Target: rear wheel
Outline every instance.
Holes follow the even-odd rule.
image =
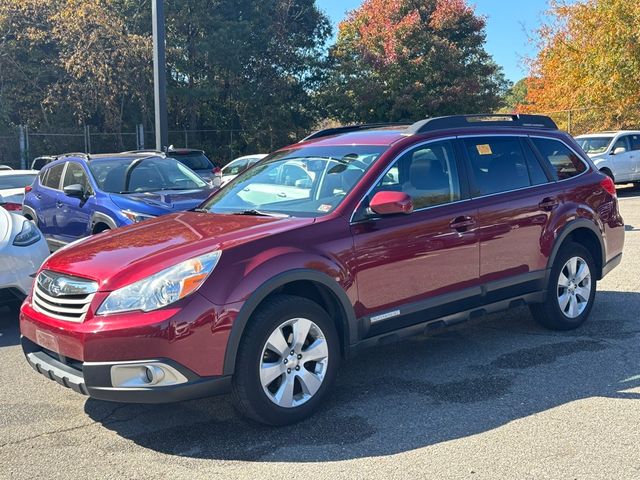
[[[596,267],[591,253],[583,246],[577,243],[569,243],[561,248],[556,258],[556,262],[551,271],[544,303],[529,306],[536,321],[548,328],[559,330],[569,330],[579,327],[588,317],[593,305],[596,289]]]
[[[319,305],[305,298],[279,294],[266,302],[252,317],[244,335],[239,349],[233,381],[233,394],[238,408],[243,414],[256,421],[272,425],[284,425],[299,421],[311,415],[326,399],[334,382],[340,358],[339,342],[335,326],[327,314]]]

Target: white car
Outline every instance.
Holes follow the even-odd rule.
[[[608,175],[617,183],[640,182],[640,131],[608,131],[606,132],[577,136],[576,141],[593,161],[599,170]]]
[[[11,213],[0,207],[0,306],[5,305],[15,308],[19,306],[32,288],[33,276],[50,253],[46,241],[34,223],[19,215]]]
[[[228,163],[221,171],[222,178],[220,187],[226,184],[238,175],[256,163],[263,158],[267,156],[267,154],[254,154],[252,155],[248,155],[237,158]]]
[[[18,212],[22,212],[22,205],[25,192],[25,187],[31,186],[39,172],[35,170],[0,170],[0,206],[3,206],[6,210]]]

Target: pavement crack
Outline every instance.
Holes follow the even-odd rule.
[[[128,406],[129,405],[119,405],[114,408],[108,413],[99,419],[93,421],[85,424],[45,432],[35,435],[12,441],[6,442],[0,445],[0,449],[10,446],[17,445],[23,443],[46,436],[59,434],[61,433],[65,433],[82,429],[98,424],[102,424],[120,410]]]

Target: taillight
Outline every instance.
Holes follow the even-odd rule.
[[[608,176],[606,176],[600,183],[601,187],[607,192],[611,195],[615,197],[617,196],[615,184],[613,180]]]
[[[30,185],[26,186],[25,187],[25,193],[28,193],[32,191],[32,186]]]
[[[21,212],[22,210],[22,205],[17,203],[7,202],[8,203],[4,203],[0,204],[0,206],[4,208],[8,211],[17,212]]]
[[[222,169],[219,167],[215,167],[212,171],[213,174],[217,176],[220,176],[222,173]]]

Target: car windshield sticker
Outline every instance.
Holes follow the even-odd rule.
[[[480,155],[492,155],[492,151],[490,145],[486,144],[482,144],[480,145],[476,145],[477,150]]]
[[[332,207],[332,205],[328,204],[323,204],[318,207],[318,211],[323,212],[325,213],[330,211]]]

